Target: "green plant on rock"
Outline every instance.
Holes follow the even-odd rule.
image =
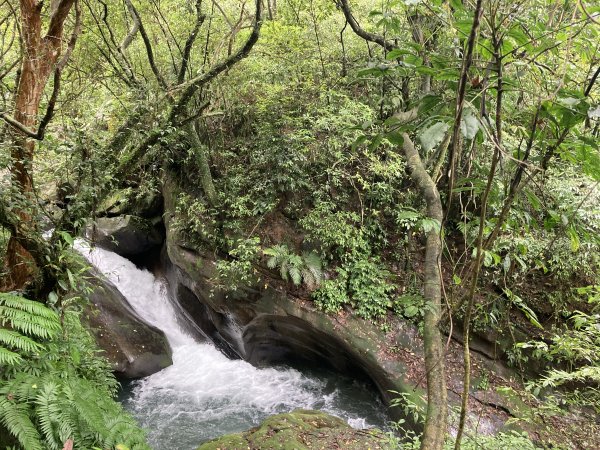
[[[256,274],[256,269],[254,265],[257,261],[260,249],[260,240],[257,236],[252,238],[235,240],[228,253],[230,259],[221,259],[217,261],[216,266],[218,274],[218,282],[221,287],[228,291],[235,291],[244,286],[249,286],[257,282],[258,278]]]
[[[542,388],[549,388],[566,387],[563,396],[577,404],[582,404],[594,407],[596,411],[600,411],[600,391],[598,387],[600,379],[600,289],[597,285],[576,289],[578,294],[588,296],[588,302],[594,306],[591,313],[576,311],[571,314],[568,320],[569,329],[557,329],[549,341],[532,341],[516,344],[517,349],[530,349],[534,358],[543,359],[555,363],[561,363],[563,367],[554,367],[550,369],[536,382],[532,382],[527,386],[537,395]]]
[[[352,263],[349,270],[348,287],[348,291],[351,299],[350,303],[353,307],[359,316],[368,319],[374,319],[383,317],[392,305],[392,299],[391,294],[397,287],[390,281],[391,277],[391,273],[385,269],[379,260],[375,258],[360,258]]]
[[[392,292],[396,290],[396,286],[391,281],[391,274],[376,257],[362,257],[348,262],[336,269],[337,274],[336,278],[324,281],[318,289],[312,293],[312,297],[318,307],[325,311],[330,313],[339,311],[344,304],[352,306],[358,316],[371,320],[382,318],[393,305],[392,300]]]
[[[317,244],[322,248],[324,255],[335,255],[343,260],[354,255],[369,253],[369,244],[364,234],[364,230],[361,226],[361,219],[360,215],[352,211],[335,211],[335,205],[328,202],[320,202],[309,214],[300,221],[301,226],[306,230],[308,240]]]
[[[320,309],[327,313],[335,313],[339,311],[344,304],[349,304],[350,300],[348,296],[347,284],[348,278],[348,274],[346,270],[342,268],[336,268],[337,277],[323,281],[317,290],[312,293],[312,298],[317,306]]]
[[[315,252],[304,252],[300,255],[293,253],[286,245],[280,244],[263,250],[264,255],[268,256],[267,265],[270,269],[274,269],[279,268],[280,276],[286,281],[292,281],[295,286],[304,283],[308,289],[313,289],[318,286],[321,282],[323,275],[321,258]]]
[[[93,340],[89,334],[81,325],[78,314],[73,311],[63,311],[61,315],[40,303],[12,294],[0,293],[0,445],[17,445],[27,450],[62,449],[69,440],[78,448],[112,448],[147,449],[144,433],[114,399],[117,391],[117,384],[107,361],[99,356]]]

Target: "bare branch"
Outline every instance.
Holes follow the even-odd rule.
[[[175,123],[177,119],[185,110],[187,104],[200,87],[209,82],[221,73],[228,69],[247,56],[254,45],[258,40],[262,23],[262,10],[263,12],[262,0],[256,0],[256,12],[252,32],[243,47],[224,61],[218,64],[203,74],[196,77],[181,85],[177,86],[174,90],[183,89],[183,93],[172,110],[169,119],[170,123]]]
[[[483,10],[483,0],[477,0],[475,9],[473,22],[467,44],[466,52],[463,58],[461,73],[459,80],[452,137],[452,144],[450,148],[449,159],[449,168],[448,197],[446,208],[446,214],[450,212],[453,195],[454,183],[456,175],[455,170],[458,154],[460,138],[460,126],[463,113],[465,95],[468,78],[468,73],[473,61],[473,55],[475,46],[475,42],[479,31],[480,21]]]
[[[123,40],[119,47],[119,51],[123,54],[132,42],[135,36],[139,30],[141,23],[139,18],[132,4],[129,0],[126,0],[125,2],[128,9],[133,22],[130,30]]]
[[[163,89],[167,90],[168,86],[165,80],[160,73],[156,64],[152,47],[150,40],[146,31],[144,27],[140,16],[138,12],[130,0],[125,0],[125,1],[132,16],[134,21],[137,20],[140,34],[141,34],[146,50],[148,61],[155,76],[159,84]]]
[[[383,37],[379,35],[365,31],[358,23],[352,13],[348,0],[337,0],[337,3],[343,12],[347,22],[348,22],[355,33],[356,34],[367,41],[376,43],[382,47],[387,51],[390,51],[397,48],[397,46]]]
[[[184,48],[184,52],[182,57],[181,66],[178,75],[178,84],[183,83],[187,69],[188,68],[191,51],[198,35],[200,29],[205,20],[206,16],[202,14],[201,7],[201,0],[196,0],[196,22],[194,28],[190,34],[187,40]]]

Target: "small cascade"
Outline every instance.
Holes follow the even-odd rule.
[[[97,248],[90,249],[84,241],[77,241],[76,248],[119,289],[139,316],[165,333],[173,352],[173,365],[153,375],[131,383],[126,389],[122,400],[124,405],[148,432],[149,441],[153,449],[193,449],[203,442],[221,435],[241,431],[256,425],[269,415],[290,411],[298,408],[319,409],[343,418],[356,428],[385,425],[386,419],[383,406],[369,387],[353,380],[333,373],[310,372],[304,373],[288,367],[257,368],[242,360],[230,360],[210,343],[198,342],[185,332],[169,296],[165,280],[158,279],[149,271],[137,268],[133,263],[112,252]]]

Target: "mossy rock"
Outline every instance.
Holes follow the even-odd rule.
[[[299,410],[269,417],[258,426],[242,433],[227,435],[201,445],[198,450],[241,450],[270,449],[293,450],[336,449],[352,450],[383,449],[391,448],[387,438],[384,433],[376,429],[364,430],[357,430],[352,428],[343,420],[320,411],[306,410]]]

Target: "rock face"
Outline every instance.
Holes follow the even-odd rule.
[[[90,307],[83,313],[83,318],[92,332],[98,344],[113,367],[117,375],[126,378],[137,378],[147,376],[159,371],[172,364],[171,350],[167,340],[162,331],[142,321],[129,306],[127,301],[114,285],[97,273],[92,273],[90,282],[94,290],[90,297]]]
[[[389,406],[400,394],[403,398],[401,404],[409,403],[425,411],[426,404],[426,375],[424,367],[422,339],[415,325],[398,317],[391,319],[385,332],[372,323],[345,311],[335,315],[329,315],[317,310],[312,301],[292,296],[285,284],[268,281],[229,293],[216,289],[212,281],[216,275],[216,255],[200,252],[189,248],[171,226],[175,213],[174,205],[178,190],[177,184],[167,177],[163,189],[165,207],[166,249],[163,253],[163,263],[173,298],[177,298],[186,313],[211,340],[227,354],[239,357],[257,366],[289,362],[295,360],[328,366],[348,375],[371,380],[379,392],[384,403]],[[480,409],[473,416],[473,424],[488,435],[502,428],[508,417],[504,411],[511,409],[489,387],[481,388],[473,387],[472,397]],[[462,387],[462,351],[459,345],[452,342],[447,351],[449,403],[459,406]],[[407,426],[419,433],[423,425],[410,414],[405,414],[401,406],[387,410],[393,420],[404,419]],[[497,362],[483,355],[473,354],[474,365],[483,368],[490,378],[497,379]]]
[[[102,201],[98,208],[98,214],[101,216],[112,217],[129,214],[133,214],[145,218],[154,218],[162,215],[163,205],[163,199],[159,192],[149,192],[140,196],[136,191],[131,188],[126,188],[114,192]]]
[[[227,435],[201,445],[198,450],[226,450],[271,449],[293,450],[328,449],[361,450],[372,449],[372,450],[393,448],[384,434],[378,430],[354,430],[343,420],[319,411],[303,410],[296,410],[290,413],[276,415],[268,418],[259,426],[238,434]]]
[[[298,361],[324,365],[356,377],[372,381],[386,405],[396,396],[392,391],[404,392],[415,403],[423,405],[424,389],[408,382],[406,365],[388,351],[388,347],[401,346],[420,354],[421,350],[417,330],[407,324],[398,323],[398,332],[388,338],[376,325],[350,314],[332,316],[317,310],[312,302],[291,296],[288,292],[266,284],[241,289],[232,294],[215,289],[212,282],[216,274],[214,255],[200,253],[181,246],[178,235],[169,227],[174,213],[174,187],[165,186],[165,207],[166,249],[163,253],[163,263],[173,298],[177,299],[187,314],[218,347],[230,356],[237,356],[257,366]],[[401,408],[389,408],[391,416],[399,419],[402,415]],[[421,425],[413,424],[416,430]]]
[[[124,215],[113,217],[102,217],[97,219],[95,236],[92,236],[92,229],[88,230],[87,235],[89,239],[94,239],[97,245],[125,257],[131,256],[146,252],[159,245],[163,242],[163,237],[159,229],[159,221],[154,222],[137,216],[129,215]]]

